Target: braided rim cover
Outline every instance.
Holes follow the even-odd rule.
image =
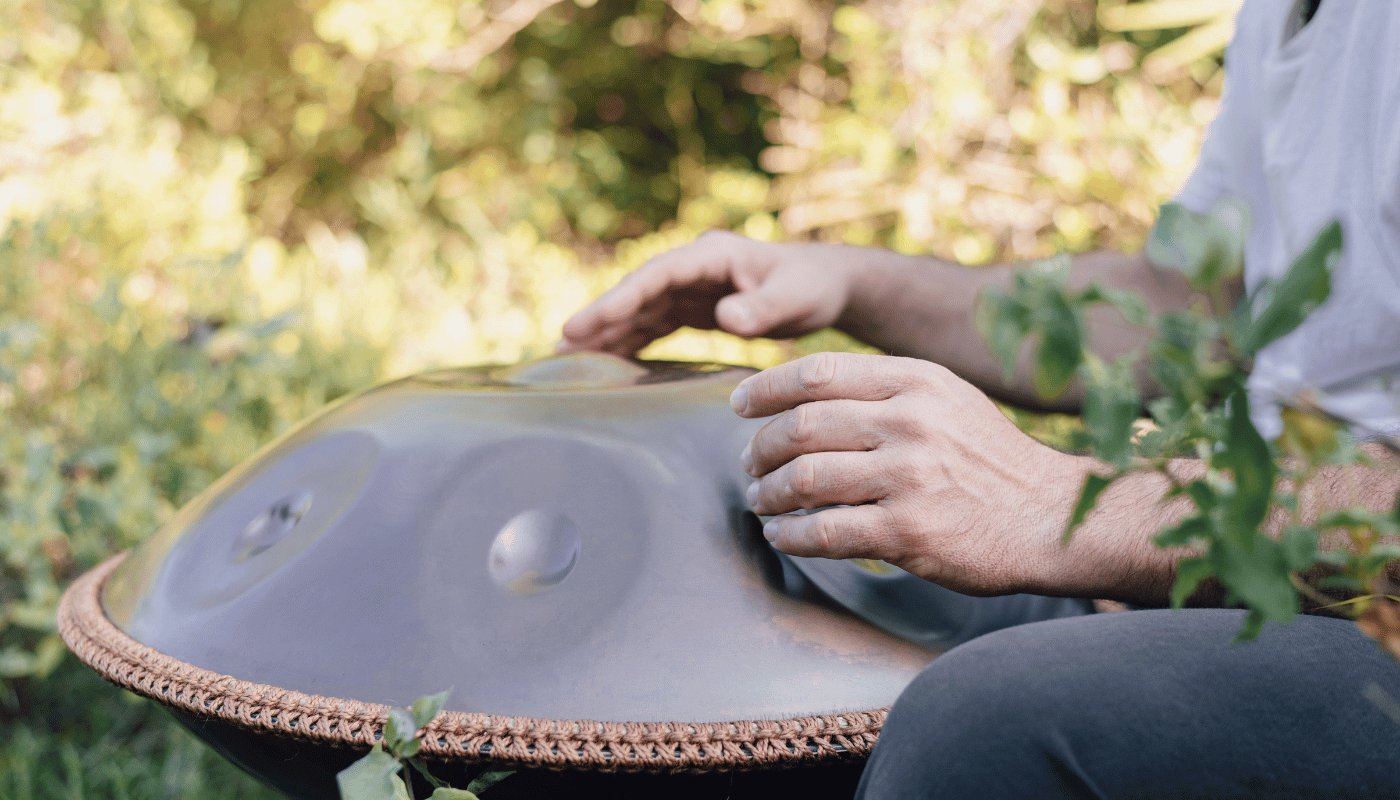
[[[795,766],[827,761],[864,759],[874,745],[888,708],[782,719],[707,723],[665,722],[606,722],[502,716],[444,711],[424,729],[421,754],[431,759],[485,761],[506,765],[616,772],[691,772]],[[183,662],[136,641],[111,622],[101,607],[100,594],[106,579],[127,555],[122,552],[85,573],[64,592],[58,611],[58,632],[75,655],[107,680],[137,694],[201,717],[220,719],[251,731],[283,735],[330,745],[366,748],[378,741],[390,706],[298,692],[233,678]]]

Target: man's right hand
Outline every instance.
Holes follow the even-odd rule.
[[[653,258],[566,322],[559,351],[597,350],[630,357],[651,342],[683,326],[722,330],[744,337],[792,338],[835,324],[848,302],[854,265],[847,248],[813,244],[780,244],[760,242],[732,233],[714,231],[701,236],[695,242]]]

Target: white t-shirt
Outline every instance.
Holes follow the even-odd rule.
[[[1244,200],[1252,211],[1253,223],[1245,247],[1245,285],[1250,292],[1266,277],[1278,277],[1328,220],[1338,218],[1343,226],[1344,253],[1334,272],[1331,297],[1294,332],[1259,353],[1249,383],[1256,424],[1267,438],[1280,432],[1277,401],[1310,390],[1324,409],[1362,424],[1358,432],[1400,436],[1400,0],[1324,0],[1312,21],[1299,30],[1296,0],[1248,0],[1238,16],[1236,34],[1226,53],[1226,86],[1219,113],[1209,130],[1197,167],[1177,200],[1191,210],[1203,213],[1226,196]]]

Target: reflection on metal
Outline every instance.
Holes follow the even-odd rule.
[[[970,597],[928,582],[886,562],[857,559],[847,561],[783,556],[827,595],[860,617],[901,638],[931,648],[944,649],[989,632],[1014,625],[1087,613],[1091,607],[1086,600],[1023,595],[992,597]]]
[[[310,508],[312,500],[310,492],[303,491],[283,499],[253,519],[244,529],[236,541],[235,559],[242,561],[262,553],[283,539],[298,523]]]
[[[569,574],[578,560],[581,542],[577,526],[564,514],[532,508],[516,516],[493,538],[488,555],[488,570],[494,582],[504,589],[523,594],[541,590],[558,584]]]

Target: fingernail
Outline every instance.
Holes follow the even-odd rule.
[[[748,403],[748,391],[746,383],[741,383],[732,393],[730,399],[731,406],[736,413],[742,414],[747,411]]]
[[[743,449],[739,457],[741,468],[747,473],[752,474],[753,466],[753,462],[751,450],[752,445],[750,441]]]
[[[748,505],[752,507],[757,501],[759,493],[759,485],[757,481],[755,481],[748,486],[745,493]]]
[[[775,541],[778,531],[779,525],[777,519],[772,519],[764,524],[763,529],[764,538],[771,544]]]

